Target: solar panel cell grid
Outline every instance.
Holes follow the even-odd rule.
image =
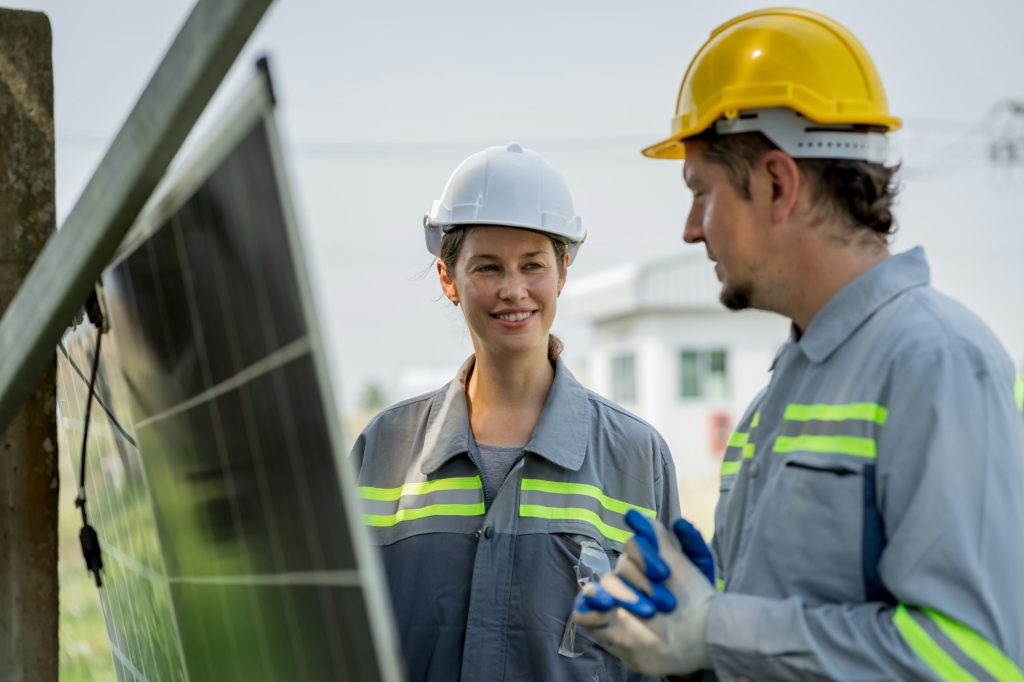
[[[314,330],[307,322],[300,258],[296,258],[271,145],[272,122],[260,115],[193,191],[168,198],[180,203],[104,275],[112,342],[104,340],[100,395],[124,430],[120,431],[103,409],[93,408],[88,471],[90,506],[107,562],[102,600],[119,680],[290,679],[374,680],[383,676],[371,623],[377,611],[354,549],[338,467],[343,465],[324,400],[327,389]],[[74,428],[81,429],[87,382],[66,357],[61,363],[62,448],[74,455]],[[87,324],[65,337],[70,357],[79,368],[89,368],[92,327]]]

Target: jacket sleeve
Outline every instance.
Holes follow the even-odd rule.
[[[707,637],[718,679],[881,679],[1024,680],[1024,580],[1020,579],[1024,558],[1024,432],[1012,396],[1013,376],[1009,362],[984,357],[977,348],[950,345],[895,361],[883,401],[888,407],[887,420],[878,437],[876,477],[879,510],[888,537],[878,565],[880,577],[895,601],[811,605],[799,598],[780,600],[737,594],[720,594],[713,603]]]
[[[658,434],[657,439],[658,448],[657,459],[655,463],[655,486],[657,519],[666,526],[670,528],[673,522],[681,516],[676,474],[671,453],[666,442]]]

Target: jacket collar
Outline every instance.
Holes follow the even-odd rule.
[[[542,457],[559,466],[577,472],[585,459],[590,427],[588,393],[559,358],[555,364],[555,376],[539,420],[524,450]],[[454,379],[442,390],[438,400],[434,401],[427,418],[420,471],[427,475],[432,474],[452,458],[468,452],[470,431],[465,393],[467,377],[475,362],[475,356],[471,356],[463,365]]]
[[[884,305],[906,290],[929,284],[930,272],[922,247],[917,247],[908,251],[888,258],[859,276],[838,292],[815,316],[797,345],[811,362],[820,363],[824,361],[869,318]]]

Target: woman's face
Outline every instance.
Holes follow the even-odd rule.
[[[533,352],[546,354],[548,334],[554,320],[558,295],[565,282],[566,256],[560,267],[550,238],[537,232],[509,227],[481,226],[472,229],[466,236],[457,259],[454,273],[448,272],[443,262],[437,263],[444,295],[461,306],[478,354],[486,353],[494,357]]]

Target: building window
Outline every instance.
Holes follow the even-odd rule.
[[[684,399],[724,399],[729,397],[728,370],[727,352],[723,349],[714,349],[710,350],[681,350],[679,356],[679,396]]]
[[[626,403],[636,403],[637,392],[636,387],[636,379],[635,358],[634,354],[625,354],[612,357],[612,398],[615,402]]]

